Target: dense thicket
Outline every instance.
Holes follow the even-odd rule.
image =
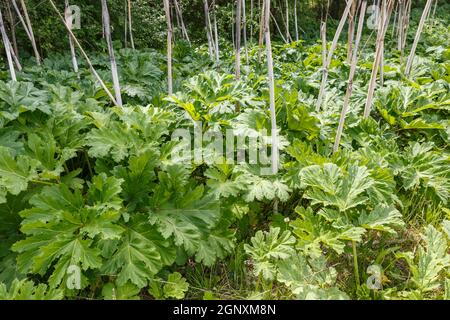
[[[151,47],[158,48],[164,45],[165,41],[166,24],[162,1],[152,0],[132,0],[133,33],[137,48]],[[39,49],[43,56],[67,50],[66,44],[60,40],[66,36],[66,32],[48,1],[36,0],[27,1],[30,18],[34,23],[33,27]],[[298,24],[302,39],[314,40],[319,38],[320,20],[325,15],[327,6],[329,6],[328,14],[331,19],[339,19],[345,6],[345,1],[339,0],[311,0],[305,1],[299,0],[297,9],[299,17]],[[100,1],[81,0],[72,2],[81,8],[81,19],[82,29],[74,31],[83,45],[90,50],[97,50],[106,49],[102,41],[101,8]],[[183,0],[179,2],[190,37],[195,43],[200,44],[206,42],[204,19],[203,0]],[[114,40],[125,46],[124,31],[127,17],[126,10],[126,0],[110,1],[109,7],[111,18],[112,32]],[[231,41],[233,20],[234,1],[228,0],[216,0],[219,33],[222,39]],[[254,38],[257,38],[260,11],[257,7],[262,1],[254,0],[254,17],[250,20],[250,0],[247,0],[247,21],[249,25],[253,25]],[[272,2],[272,14],[280,24],[280,28],[284,28],[282,15],[285,14],[285,0]],[[19,46],[31,55],[32,49],[25,33],[16,18],[17,35]],[[289,0],[288,4],[291,12],[290,27],[294,32],[294,20],[293,16],[294,0]],[[272,21],[271,29],[275,39],[280,37]],[[424,0],[413,0],[413,7],[423,6]],[[181,30],[174,20],[176,36],[181,38]],[[62,13],[64,7],[64,1],[56,1]],[[2,7],[6,9],[6,0],[2,0]],[[5,13],[5,19],[9,28],[9,18]],[[332,36],[333,28],[329,27],[330,38]],[[441,10],[439,14],[445,14]]]

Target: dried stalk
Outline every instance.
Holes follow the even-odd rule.
[[[349,13],[351,7],[353,2],[352,0],[348,0],[346,7],[342,16],[339,24],[336,30],[334,38],[330,48],[325,66],[319,93],[318,99],[316,103],[316,111],[319,112],[325,92],[327,79],[328,75],[328,69],[331,63],[332,58],[340,36]]]
[[[334,154],[338,150],[344,126],[350,100],[352,94],[353,86],[353,81],[356,70],[358,57],[358,51],[364,24],[365,15],[367,3],[367,0],[363,0],[361,5],[356,38],[355,45],[352,56],[351,66],[348,81],[347,89],[346,94],[344,99],[344,103],[342,108],[338,127],[333,149]]]

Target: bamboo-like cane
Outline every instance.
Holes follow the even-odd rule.
[[[216,64],[219,65],[220,61],[220,57],[219,38],[218,33],[217,18],[215,0],[213,0],[213,18],[214,38],[214,45],[216,61]]]
[[[350,0],[348,0],[346,7],[342,16],[339,24],[336,30],[334,38],[329,51],[325,67],[325,71],[323,75],[321,84],[318,98],[316,104],[316,111],[319,112],[325,92],[328,75],[328,69],[331,63],[332,58],[335,50],[337,46],[338,41],[349,13],[351,7],[353,2]]]
[[[264,3],[265,7],[264,30],[266,46],[267,63],[268,71],[269,96],[270,104],[271,126],[272,147],[271,160],[271,164],[272,174],[277,174],[278,172],[279,163],[278,152],[279,148],[278,144],[277,127],[276,119],[275,98],[275,88],[274,77],[273,62],[271,42],[270,31],[270,0],[265,0]]]
[[[260,6],[260,13],[261,11],[260,22],[259,34],[258,45],[258,61],[260,64],[261,60],[261,54],[264,38],[264,33],[265,13],[265,9],[264,0],[262,6]]]
[[[130,41],[132,49],[135,49],[134,39],[133,35],[132,26],[132,11],[131,0],[129,0],[127,1],[128,17],[128,28],[130,39]]]
[[[210,58],[212,59],[214,55],[214,46],[212,37],[211,26],[209,11],[209,7],[208,2],[207,0],[203,0],[205,17],[206,33],[207,33],[208,47]]]
[[[241,41],[241,30],[242,0],[237,0],[236,3],[236,32],[235,39],[236,43],[235,56],[235,78],[237,81],[240,80],[240,63],[241,57],[240,59]],[[240,106],[239,102],[236,102],[235,106],[235,110],[236,112],[240,112]]]
[[[124,42],[125,48],[128,48],[128,15],[127,10],[128,12],[127,6],[128,8],[127,1],[129,0],[125,0],[124,5]]]
[[[18,17],[32,45],[33,51],[38,65],[40,65],[40,57],[34,38],[34,36],[29,28],[28,24],[25,20],[15,0],[12,0],[12,3]]]
[[[388,0],[387,5],[385,2],[386,8],[382,10],[382,17],[379,21],[376,50],[375,55],[369,86],[363,117],[368,118],[371,110],[373,97],[376,85],[376,79],[377,75],[381,62],[384,38],[388,27],[390,14],[389,14],[392,10],[393,0]]]
[[[295,37],[296,41],[299,41],[299,37],[298,24],[298,15],[297,4],[297,0],[295,0],[294,3],[294,16],[295,32]]]
[[[241,0],[237,0],[236,3],[236,32],[235,39],[236,43],[235,58],[235,76],[236,80],[240,80],[240,60],[241,38],[241,19],[242,11],[241,13],[242,6],[242,2]]]
[[[250,0],[250,42],[252,45],[253,41],[253,27],[254,7],[254,0]]]
[[[412,5],[412,0],[406,0],[405,11],[405,22],[403,27],[404,27],[402,43],[401,48],[401,58],[403,59],[404,50],[406,45],[407,37],[409,26],[411,9]]]
[[[6,3],[7,5],[7,9],[11,28],[11,34],[13,47],[15,55],[18,56],[18,50],[16,34],[15,29],[15,23],[11,8],[10,3],[8,0]]]
[[[11,34],[13,42],[10,41],[9,37],[7,37],[8,45],[9,43],[10,53],[12,58],[15,64],[18,71],[22,71],[22,67],[18,58],[18,51],[16,38],[15,33],[14,19],[11,10],[10,6],[8,1],[7,6],[7,8],[9,19],[10,26],[11,30]],[[5,28],[5,33],[6,31],[6,26]]]
[[[247,42],[247,30],[246,11],[245,0],[241,0],[242,2],[242,16],[243,34],[244,48],[246,60],[246,64],[248,67],[249,61],[248,51]]]
[[[18,71],[22,71],[22,67],[18,58],[14,51],[14,50],[8,36],[7,40],[9,44],[10,50],[11,55],[14,62]]]
[[[122,106],[122,101],[121,92],[118,73],[116,61],[114,51],[111,34],[110,18],[107,4],[107,0],[101,0],[102,8],[102,15],[104,24],[104,28],[105,36],[108,48],[109,55],[111,67],[111,71],[113,84],[115,95],[116,100],[119,106]]]
[[[357,4],[357,0],[351,0],[352,4],[349,15],[348,28],[348,34],[347,55],[347,63],[351,63],[352,59],[353,45],[353,41],[355,25],[355,19]]]
[[[74,35],[72,31],[66,23],[66,21],[57,8],[53,0],[48,0],[50,3],[52,7],[57,14],[64,25],[69,34],[72,38],[74,42],[77,46],[88,64],[92,73],[102,88],[106,93],[112,102],[116,105],[118,105],[114,97],[108,88],[95,69],[91,61],[79,42],[75,35]]]
[[[439,0],[436,0],[435,3],[432,16],[431,18],[433,27],[435,24],[435,20],[436,12]]]
[[[184,38],[189,42],[187,43],[191,44],[191,42],[188,34],[185,25],[181,9],[177,0],[174,0],[175,9],[180,20],[182,31]]]
[[[397,30],[398,35],[397,46],[397,50],[401,52],[402,48],[403,38],[404,22],[405,18],[404,17],[405,5],[404,0],[399,0],[398,7],[398,16],[399,14],[398,23],[398,32]]]
[[[5,49],[6,54],[11,78],[13,81],[17,81],[16,75],[13,62],[12,56],[11,54],[12,50],[9,39],[8,38],[4,24],[3,19],[2,13],[0,7],[0,30]]]
[[[72,37],[69,34],[68,39],[69,37],[69,42],[71,57],[73,68],[75,73],[78,73],[78,64],[76,55],[75,48]],[[65,13],[66,23],[71,30],[72,28],[72,20],[68,13],[69,7],[69,0],[65,0]]]
[[[30,38],[37,62],[38,65],[40,65],[41,61],[41,59],[37,46],[34,35],[32,26],[31,21],[29,17],[27,8],[25,3],[24,0],[20,0],[21,6],[23,11],[29,34],[30,34]]]
[[[405,75],[407,76],[410,74],[413,62],[415,56],[415,52],[417,48],[418,43],[420,39],[427,15],[431,8],[432,2],[432,0],[427,0],[427,2],[424,9],[422,13],[421,19],[418,26],[413,44],[411,50],[406,66],[405,71]]]
[[[399,6],[399,2],[397,2],[394,10],[395,11],[393,25],[391,35],[392,39],[394,37],[396,28],[397,20],[398,10]]]
[[[291,39],[290,32],[289,15],[289,4],[288,0],[285,0],[286,17],[286,39]]]
[[[327,48],[326,29],[326,22],[324,21],[322,22],[321,23],[321,27],[320,31],[322,46],[322,76],[324,79],[326,71],[327,55]]]
[[[169,0],[164,0],[164,9],[166,17],[167,27],[167,69],[168,75],[167,73],[168,81],[168,93],[170,96],[173,92],[172,75],[172,27],[170,11]]]
[[[274,77],[273,62],[271,42],[270,33],[270,0],[264,0],[263,5],[265,6],[264,31],[266,46],[267,63],[268,71],[269,96],[270,104],[271,126],[271,137],[272,141],[271,160],[271,169],[272,175],[277,175],[279,168],[279,154],[278,136],[276,119],[275,96],[275,88]],[[278,205],[279,201],[278,198],[275,198],[273,204],[273,213],[276,214],[278,213]]]
[[[282,38],[283,42],[287,44],[288,43],[288,39],[285,38],[282,31],[281,30],[278,23],[276,19],[270,11],[270,16],[274,22],[275,25],[277,30],[278,31],[281,38]]]
[[[358,51],[364,24],[365,14],[367,4],[367,0],[363,0],[361,5],[359,19],[358,24],[358,28],[355,43],[354,51],[352,55],[351,67],[350,70],[346,94],[344,99],[344,103],[342,108],[338,127],[333,148],[334,154],[339,148],[340,142],[344,126],[349,104],[353,89],[353,81],[356,70],[358,58]]]

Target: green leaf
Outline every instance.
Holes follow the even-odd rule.
[[[307,188],[305,193],[305,197],[311,199],[313,204],[321,203],[326,206],[336,206],[340,211],[344,211],[357,206],[366,202],[368,197],[364,195],[364,192],[373,185],[373,180],[370,178],[368,170],[364,167],[350,165],[347,174],[344,174],[337,165],[330,163],[323,166],[315,165],[304,168],[300,172],[301,181]]]
[[[207,235],[199,242],[198,252],[197,252],[195,257],[197,262],[201,262],[207,266],[211,266],[219,259],[224,259],[227,254],[231,253],[234,247],[234,241],[235,233],[229,230],[214,230]]]
[[[275,262],[280,259],[286,259],[292,256],[295,252],[293,246],[295,243],[295,239],[288,230],[280,234],[280,228],[270,228],[269,232],[258,231],[251,239],[251,245],[247,244],[244,245],[245,252],[250,255],[254,262],[254,267],[253,271],[256,276],[262,275],[265,279],[270,280],[275,279],[276,271]]]
[[[64,296],[64,291],[61,289],[49,289],[47,285],[43,284],[35,285],[32,281],[28,280],[18,280],[16,278],[8,289],[4,283],[0,283],[0,300],[62,300]]]
[[[128,228],[122,236],[121,241],[114,253],[102,267],[103,272],[117,277],[116,282],[119,286],[123,286],[129,281],[134,284],[139,288],[145,287],[152,278],[162,268],[162,261],[158,248],[153,241],[146,236],[144,229],[143,223],[140,221],[138,225]]]
[[[364,212],[361,215],[358,220],[359,224],[364,228],[369,229],[387,232],[391,234],[396,234],[396,231],[392,228],[396,227],[397,228],[401,227],[405,225],[404,221],[402,220],[402,216],[400,212],[392,206],[382,205],[377,205],[375,209],[368,214]]]
[[[101,240],[119,239],[123,231],[122,227],[117,224],[121,214],[112,208],[121,209],[112,204],[114,197],[120,190],[120,182],[103,174],[93,178],[93,182],[88,191],[95,206],[87,206],[79,188],[72,192],[65,184],[43,188],[41,193],[37,194],[30,199],[31,208],[24,210],[19,214],[24,218],[21,230],[27,237],[15,243],[11,249],[19,253],[17,258],[19,270],[24,273],[31,272],[43,275],[52,270],[49,280],[50,287],[56,287],[68,276],[67,272],[69,267],[73,265],[80,267],[84,271],[91,269],[99,269],[102,265],[101,251],[97,242]]]
[[[37,177],[36,168],[39,163],[35,160],[29,158],[29,157],[20,155],[16,157],[13,156],[10,149],[0,146],[0,203],[6,202],[6,194],[9,193],[17,196],[22,191],[27,190],[29,182]]]
[[[181,274],[177,272],[171,273],[168,277],[167,283],[165,284],[163,288],[164,296],[167,298],[183,299],[189,287],[189,285],[186,280],[187,279],[183,278]]]
[[[102,158],[109,156],[111,156],[114,161],[119,162],[128,156],[130,149],[139,141],[137,135],[134,131],[122,127],[118,123],[114,122],[109,127],[105,127],[98,129],[94,129],[86,136],[86,144],[91,147],[89,150],[89,155],[93,157]]]
[[[339,212],[332,210],[321,211],[320,214],[315,214],[310,207],[306,209],[300,206],[295,209],[300,217],[292,222],[293,232],[298,238],[298,247],[307,255],[313,257],[318,257],[322,255],[322,245],[328,246],[339,254],[343,254],[346,241],[353,241],[360,242],[362,236],[365,232],[364,228],[356,227],[349,223],[345,223],[337,224],[334,220],[341,222],[340,218],[341,214]]]
[[[102,291],[103,298],[106,300],[140,300],[139,294],[140,290],[138,287],[131,283],[128,282],[121,286],[117,286],[112,283],[108,283],[103,286]]]
[[[123,180],[122,187],[123,188],[122,195],[123,199],[127,202],[130,210],[133,210],[137,207],[144,205],[145,202],[152,190],[154,185],[154,181],[156,177],[155,172],[155,168],[159,162],[159,155],[154,149],[144,150],[142,154],[130,157],[128,167],[118,166],[114,168],[114,174]]]
[[[158,230],[165,239],[172,239],[177,246],[183,246],[189,254],[195,254],[198,250],[203,237],[206,242],[206,236],[210,230],[214,228],[219,221],[221,214],[219,203],[213,195],[204,195],[204,187],[200,185],[193,189],[190,189],[191,185],[186,189],[179,185],[173,185],[168,176],[164,178],[164,184],[159,184],[159,189],[154,192],[157,194],[152,200],[151,207],[149,214],[149,221],[153,224],[157,226]],[[181,193],[175,194],[167,192],[172,188],[176,188]],[[169,183],[170,188],[166,188]]]
[[[450,254],[448,254],[448,244],[444,234],[435,229],[432,225],[425,227],[425,231],[422,235],[423,241],[423,245],[420,245],[415,256],[412,252],[399,253],[397,256],[406,260],[411,271],[411,281],[414,287],[424,293],[428,293],[439,289],[442,285],[442,279],[444,278],[446,270],[450,265]]]
[[[305,300],[346,300],[350,298],[347,295],[334,286],[336,282],[337,272],[333,267],[328,267],[323,256],[313,259],[308,259],[304,256],[300,254],[296,254],[289,258],[278,262],[278,271],[277,280],[285,285],[296,295],[298,299]]]

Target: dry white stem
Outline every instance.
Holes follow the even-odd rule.
[[[69,43],[73,68],[75,73],[78,73],[78,64],[76,55],[75,48],[72,37],[69,34]],[[72,28],[72,20],[70,16],[68,11],[69,9],[69,0],[65,0],[65,13],[66,23],[71,30]]]
[[[50,3],[52,7],[55,11],[61,20],[69,34],[72,38],[74,42],[77,46],[88,64],[92,73],[99,83],[102,88],[106,93],[111,100],[115,105],[118,105],[114,97],[110,91],[93,66],[92,62],[91,61],[86,53],[82,47],[80,43],[67,24],[64,18],[58,10],[53,0],[49,0]]]
[[[105,37],[107,44],[109,55],[111,67],[111,71],[114,90],[116,100],[118,105],[122,106],[121,92],[118,73],[116,61],[114,51],[111,34],[110,18],[107,4],[107,0],[101,0],[102,10],[102,14],[104,27]]]
[[[171,20],[170,9],[169,0],[164,0],[164,9],[166,17],[167,27],[167,69],[168,75],[167,73],[168,83],[168,93],[170,96],[173,92],[172,75],[172,25]]]
[[[328,75],[328,70],[335,50],[340,36],[346,21],[353,2],[352,0],[348,0],[346,7],[342,16],[339,24],[336,30],[334,38],[329,51],[325,67],[325,71],[324,71],[321,84],[318,98],[316,104],[316,111],[319,112],[325,92],[327,79]]]
[[[275,99],[275,89],[274,78],[273,63],[271,42],[270,33],[270,0],[265,0],[265,17],[264,30],[266,46],[267,61],[268,73],[269,95],[270,103],[271,127],[272,144],[271,161],[272,174],[277,174],[278,172],[279,161],[278,152],[279,152],[277,130],[276,118]]]
[[[369,86],[363,117],[368,118],[370,114],[372,103],[373,98],[376,86],[376,79],[379,67],[380,67],[382,57],[383,45],[386,32],[388,28],[390,13],[392,10],[393,0],[388,0],[389,1],[384,3],[385,9],[384,7],[381,11],[382,16],[379,22],[377,40],[375,55]]]
[[[427,2],[424,9],[422,13],[421,19],[418,26],[413,44],[411,50],[406,66],[405,70],[405,74],[407,77],[410,73],[415,55],[415,52],[422,33],[426,18],[431,8],[432,2],[432,0],[427,0]]]
[[[128,17],[128,28],[130,39],[132,49],[135,49],[133,33],[132,28],[132,11],[131,0],[129,0],[127,1]]]
[[[24,14],[25,19],[30,37],[31,42],[35,56],[36,60],[38,65],[40,65],[41,61],[40,55],[38,50],[34,35],[32,26],[31,21],[29,17],[27,8],[25,3],[24,0],[20,0],[22,9]]]
[[[339,123],[335,140],[333,148],[333,152],[337,151],[339,147],[342,134],[348,109],[349,104],[353,89],[353,83],[354,77],[356,70],[358,58],[358,51],[360,43],[363,28],[364,24],[365,13],[367,4],[367,0],[363,0],[361,5],[359,19],[358,24],[358,28],[355,43],[354,51],[352,54],[352,58],[346,94],[344,99],[344,103],[341,112]]]
[[[5,49],[6,54],[11,78],[13,81],[17,81],[16,75],[15,71],[12,57],[11,52],[12,51],[9,39],[8,38],[4,24],[1,9],[0,10],[0,30]]]

